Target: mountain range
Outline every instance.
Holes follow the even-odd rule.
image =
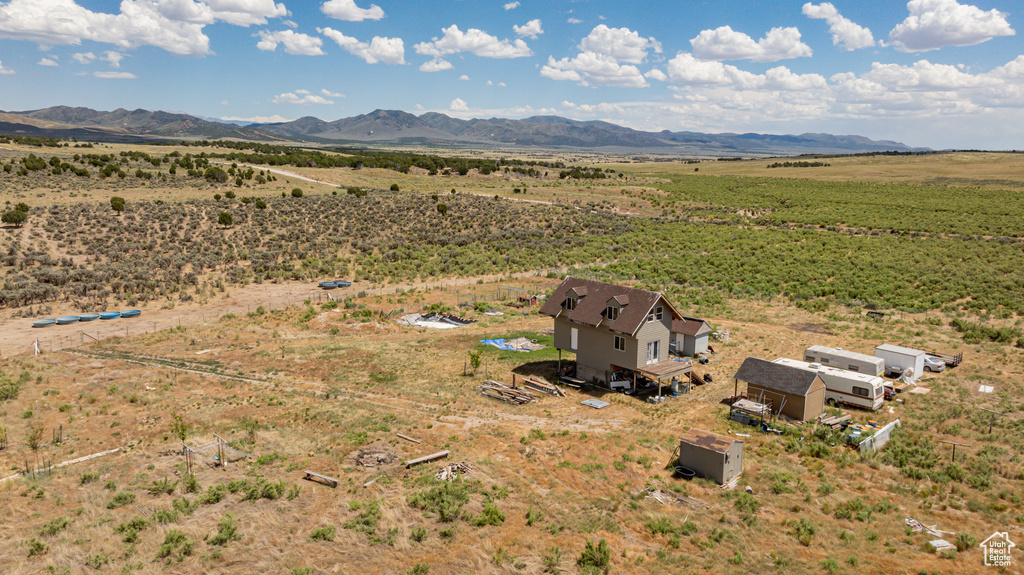
[[[578,121],[555,116],[537,116],[521,119],[492,118],[464,120],[433,112],[416,115],[403,111],[382,110],[329,122],[309,115],[289,122],[240,125],[186,114],[160,111],[118,109],[108,112],[79,107],[57,106],[38,110],[0,113],[0,133],[100,141],[134,142],[202,139],[235,139],[287,144],[372,144],[480,147],[511,147],[653,153],[669,155],[734,156],[774,156],[891,151],[905,152],[926,150],[891,141],[877,141],[860,136],[809,133],[794,135],[640,131],[603,121]]]

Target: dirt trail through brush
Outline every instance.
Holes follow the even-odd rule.
[[[42,352],[48,352],[113,337],[125,337],[185,325],[204,324],[228,313],[241,314],[250,312],[261,306],[268,310],[302,303],[306,299],[316,300],[318,296],[327,302],[326,293],[335,298],[354,296],[363,290],[370,295],[383,295],[402,291],[476,285],[478,281],[491,282],[511,277],[507,274],[445,279],[379,286],[356,284],[349,288],[326,291],[318,289],[311,282],[288,282],[277,284],[252,284],[231,289],[228,296],[203,303],[180,303],[169,309],[163,308],[161,303],[153,302],[141,307],[142,313],[138,318],[103,320],[42,328],[32,328],[32,318],[0,319],[0,357],[32,355],[37,338]],[[54,306],[55,310],[51,317],[81,313],[67,307]],[[514,279],[535,277],[538,271],[512,273]]]

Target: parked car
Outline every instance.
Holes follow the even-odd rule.
[[[931,356],[927,356],[924,360],[924,370],[932,372],[940,372],[944,371],[946,367],[946,363],[941,359]]]

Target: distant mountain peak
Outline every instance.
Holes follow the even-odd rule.
[[[102,138],[106,129],[121,142],[128,134],[142,138],[232,138],[253,140],[375,142],[476,146],[518,146],[546,148],[640,151],[678,155],[739,156],[778,156],[821,153],[850,153],[884,151],[916,151],[904,144],[890,141],[875,141],[862,136],[809,133],[794,135],[679,132],[645,132],[598,120],[582,121],[551,115],[537,115],[522,119],[497,118],[464,120],[436,112],[427,112],[418,116],[401,110],[376,109],[368,113],[328,122],[311,115],[287,122],[240,125],[178,112],[151,111],[140,108],[129,112],[121,107],[109,113],[82,107],[56,106],[45,109],[9,113],[8,118],[22,117],[56,123],[68,127],[89,128],[89,137]],[[46,131],[45,127],[31,125],[33,132]],[[63,133],[52,127],[51,134]]]

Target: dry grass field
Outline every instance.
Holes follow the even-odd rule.
[[[628,260],[621,254],[609,258],[601,241],[626,243],[647,222],[659,225],[667,179],[685,176],[694,165],[679,163],[595,164],[616,167],[615,178],[580,181],[510,175],[431,176],[411,170],[282,168],[282,172],[381,192],[351,205],[378,204],[403,215],[405,227],[338,211],[338,230],[366,228],[365,219],[383,222],[367,252],[351,243],[324,245],[280,231],[261,250],[316,249],[316,262],[305,265],[301,257],[255,283],[253,274],[215,284],[228,267],[187,268],[195,280],[135,300],[152,328],[37,356],[20,354],[0,357],[0,573],[989,573],[977,544],[998,530],[1020,542],[1024,523],[1024,352],[1017,341],[965,340],[951,319],[1011,330],[1022,324],[1010,307],[889,309],[883,320],[865,317],[862,306],[836,300],[726,291],[722,286],[656,281],[639,273],[632,284],[662,286],[679,308],[731,333],[705,367],[714,381],[660,405],[590,388],[514,406],[483,396],[476,390],[485,378],[511,382],[513,374],[551,375],[559,356],[551,349],[515,354],[480,344],[480,339],[524,336],[551,344],[551,319],[498,301],[455,310],[478,322],[446,331],[397,325],[401,313],[453,307],[474,295],[487,300],[501,286],[551,293],[559,278],[524,272],[509,263],[526,253],[543,255],[546,241],[582,274]],[[220,231],[208,221],[224,200],[212,200],[213,193],[276,198],[300,184],[308,197],[272,202],[268,213],[325,226],[308,212],[333,202],[335,188],[278,175],[278,181],[214,184],[182,176],[145,180],[0,172],[0,199],[31,204],[26,227],[0,229],[10,239],[90,269],[115,260],[109,247],[55,236],[74,214],[76,230],[113,195],[167,214],[170,230],[147,228],[146,211],[122,214],[123,226],[104,226],[115,247],[118,234],[163,258],[165,245],[187,254],[196,242],[221,251],[254,234],[249,223]],[[883,342],[964,354],[964,364],[919,382],[928,394],[903,394],[877,412],[848,411],[856,423],[900,419],[904,431],[880,452],[860,455],[842,435],[813,425],[781,425],[781,435],[730,422],[723,400],[733,394],[733,373],[747,356],[792,358],[814,343],[867,352]],[[725,490],[706,480],[684,481],[671,476],[678,436],[693,426],[743,438],[745,470],[737,489]],[[430,221],[386,191],[395,182],[414,204],[435,210],[430,196],[455,189],[482,197],[447,200],[454,213],[437,224],[464,251],[442,251],[424,260],[419,275],[397,281],[402,256],[418,262],[407,249],[432,245]],[[907,176],[917,185],[946,170],[936,157],[826,159],[846,171],[836,179],[857,180],[879,163],[876,183]],[[338,304],[267,305],[274,297],[301,294],[315,278],[342,270],[367,277],[375,267],[389,272],[353,285]],[[1019,162],[1015,156],[965,156],[970,164],[948,175],[980,188],[1005,177],[1020,189]],[[709,162],[699,164],[700,174],[818,177],[835,168],[776,168],[755,174],[766,162]],[[77,311],[73,297],[6,310],[0,327],[19,325],[19,341],[33,335],[23,328],[44,304],[53,315]],[[187,473],[180,435],[193,448],[226,439],[226,466],[214,461],[215,448],[194,456],[194,478]],[[904,519],[916,519],[961,548],[957,552],[936,553],[927,543],[936,537],[910,530]],[[434,476],[447,463],[466,462],[472,471],[450,484]],[[4,262],[5,290],[36,265]],[[133,291],[113,290],[88,305],[127,305]],[[409,459],[449,449],[449,458],[406,468]],[[482,203],[495,195],[557,204]],[[305,469],[337,479],[336,487],[303,479]],[[56,464],[118,448],[120,452],[49,470]],[[504,243],[503,230],[520,231],[531,243]],[[487,259],[487,245],[501,247],[510,258],[500,262]],[[4,162],[39,150],[0,149]],[[579,403],[595,396],[611,404],[597,411]],[[677,244],[660,238],[667,263]],[[174,148],[152,147],[150,156],[173,152]],[[1020,243],[1002,243],[1009,259]]]

